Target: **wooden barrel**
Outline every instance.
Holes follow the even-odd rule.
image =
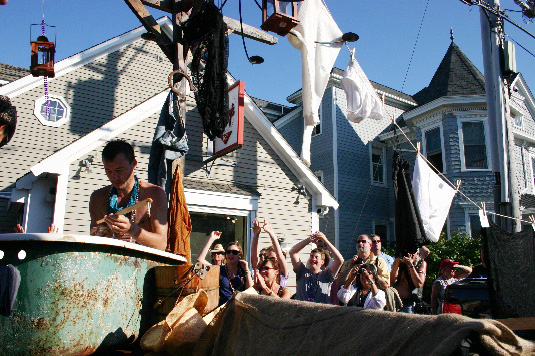
[[[204,278],[200,279],[198,276],[194,276],[193,265],[183,264],[185,265],[154,267],[155,275],[156,293],[158,301],[154,307],[160,319],[162,321],[173,308],[177,302],[177,297],[181,300],[188,295],[193,294],[203,288],[208,296],[208,302],[203,315],[207,314],[218,306],[219,300],[219,278],[220,270],[219,266],[210,266]]]

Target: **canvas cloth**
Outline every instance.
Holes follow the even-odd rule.
[[[298,14],[299,24],[291,30],[288,39],[291,44],[301,52],[302,62],[302,89],[304,124],[305,128],[304,132],[301,157],[305,162],[310,163],[310,150],[311,136],[314,126],[320,122],[318,112],[324,92],[328,82],[332,68],[343,43],[329,44],[320,44],[315,42],[332,42],[341,39],[343,34],[334,20],[323,0],[308,0],[302,2]]]
[[[477,320],[454,314],[436,316],[416,315],[362,309],[354,307],[343,307],[290,300],[282,300],[270,297],[237,293],[203,333],[194,351],[194,355],[270,355],[411,355],[449,355],[456,349],[464,338],[471,335],[483,344],[485,355],[527,355],[535,351],[535,344],[517,337],[512,331],[499,322],[492,320]],[[374,341],[370,341],[370,336],[377,336]]]
[[[350,53],[350,61],[341,80],[342,87],[346,93],[347,103],[347,119],[352,122],[358,123],[367,118],[378,120],[383,119],[383,108],[382,103],[373,88],[366,75],[355,58],[355,48]]]
[[[436,173],[431,168],[419,154],[415,162],[412,185],[415,199],[422,221],[424,230],[427,238],[433,242],[437,242],[449,212],[452,201],[457,191],[448,184]]]

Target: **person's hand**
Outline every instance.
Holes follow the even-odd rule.
[[[55,226],[56,225],[52,223],[48,228],[48,233],[58,234],[59,232],[59,228]]]
[[[255,278],[257,283],[261,288],[265,290],[269,289],[266,284],[264,279],[258,270],[255,270]]]
[[[402,258],[402,262],[406,264],[409,267],[413,266],[414,255],[412,254],[407,255],[409,256],[405,256]]]
[[[90,235],[95,236],[99,236],[103,237],[107,235],[110,231],[110,230],[107,226],[99,225],[101,226],[96,226],[90,229]]]
[[[273,230],[269,222],[270,221],[268,221],[264,219],[263,228],[264,231],[269,234],[272,235],[274,234]]]
[[[248,268],[248,264],[247,261],[243,260],[239,260],[239,263],[244,270],[246,271],[250,268]]]
[[[105,222],[110,230],[115,234],[121,236],[130,232],[132,227],[132,225],[130,221],[127,217],[123,215],[109,214],[104,217]]]
[[[252,221],[253,225],[252,229],[255,236],[258,236],[260,233],[262,229],[261,225],[260,227],[260,222],[256,219]]]
[[[15,233],[25,233],[25,229],[19,224],[18,224],[13,228],[15,229],[13,229]]]
[[[219,239],[221,237],[222,233],[223,232],[217,231],[212,231],[209,237],[210,239],[215,240]]]
[[[371,285],[375,283],[373,275],[367,270],[366,269],[362,269],[362,272],[361,272],[367,285]]]

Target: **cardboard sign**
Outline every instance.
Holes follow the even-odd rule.
[[[243,146],[244,140],[244,93],[245,93],[243,81],[238,81],[229,88],[229,109],[228,113],[229,117],[229,123],[226,127],[221,138],[217,137],[213,142],[213,156],[218,157],[238,149]]]

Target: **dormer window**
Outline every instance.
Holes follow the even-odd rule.
[[[34,108],[34,114],[39,120],[43,125],[48,126],[58,127],[68,121],[70,116],[70,108],[65,99],[59,96],[53,95],[49,95],[49,100],[47,101],[44,96],[36,100]]]

